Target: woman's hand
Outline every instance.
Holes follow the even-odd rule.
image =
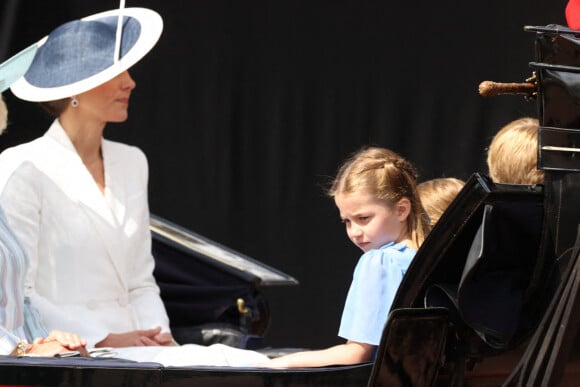
[[[103,340],[95,345],[95,347],[119,347],[142,346],[168,346],[175,345],[171,334],[167,332],[161,332],[161,327],[151,328],[153,329],[142,330],[138,330],[122,333],[111,333]]]
[[[32,344],[29,344],[29,348],[26,352],[26,354],[31,354],[39,356],[43,356],[52,357],[58,354],[61,354],[73,351],[70,348],[69,348],[60,344],[57,340],[53,341],[46,341],[41,343],[36,341]],[[84,346],[82,347],[77,347],[74,351],[78,351],[81,356],[87,357],[90,355]]]
[[[60,354],[73,351],[78,351],[83,356],[89,356],[89,355],[86,349],[86,341],[75,334],[54,330],[45,338],[38,338],[34,340],[32,344],[28,344],[25,353],[40,356],[46,356],[51,357]]]
[[[56,330],[52,330],[46,338],[41,338],[35,339],[33,344],[42,344],[55,341],[59,343],[62,346],[71,350],[77,350],[86,346],[86,341],[75,334]]]
[[[146,337],[142,337],[142,345],[157,346],[171,346],[176,345],[176,344],[171,334],[172,333],[164,332],[160,332],[151,339],[152,338]]]

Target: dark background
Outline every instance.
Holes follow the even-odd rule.
[[[527,63],[533,60],[533,34],[522,30],[525,25],[564,24],[565,0],[414,1],[404,2],[369,0],[157,0],[127,1],[126,6],[142,6],[154,9],[164,17],[165,28],[159,43],[131,72],[138,85],[131,99],[130,118],[126,123],[107,126],[106,137],[139,146],[147,153],[150,165],[150,211],[292,275],[301,282],[297,287],[271,287],[262,289],[270,301],[272,320],[265,344],[277,346],[321,347],[341,342],[336,335],[345,295],[360,251],[347,240],[334,205],[323,192],[344,157],[367,143],[394,149],[415,164],[422,180],[443,176],[468,177],[473,171],[485,171],[485,148],[496,131],[510,120],[526,115],[536,116],[535,102],[526,102],[522,96],[480,97],[477,90],[481,81],[523,82],[532,73]],[[80,2],[76,0],[4,0],[0,8],[0,61],[5,59],[47,34],[61,23],[119,6],[117,1]],[[4,94],[11,114],[8,132],[0,138],[0,149],[41,136],[52,121],[35,104],[19,101],[9,91]]]

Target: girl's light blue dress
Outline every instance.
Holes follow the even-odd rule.
[[[346,299],[338,335],[348,340],[375,345],[379,345],[383,329],[393,301],[400,283],[416,252],[414,249],[408,248],[405,242],[396,243],[392,242],[377,249],[370,250],[361,256],[355,268],[351,285]]]

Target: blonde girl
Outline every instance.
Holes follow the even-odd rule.
[[[271,360],[266,366],[284,368],[355,364],[371,360],[378,344],[397,289],[410,263],[429,230],[429,224],[418,195],[416,184],[416,172],[412,165],[396,153],[385,148],[367,147],[353,154],[341,167],[328,193],[334,200],[351,241],[364,252],[357,263],[344,308],[338,335],[346,339],[346,343],[320,350],[299,352]]]

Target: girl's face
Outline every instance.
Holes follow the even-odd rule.
[[[345,194],[337,194],[335,197],[335,203],[339,210],[341,218],[346,227],[346,231],[348,236],[355,245],[365,252],[367,252],[372,249],[376,249],[390,242],[399,242],[405,239],[406,227],[406,221],[410,208],[410,202],[405,198],[392,206],[385,202],[377,199],[372,195],[365,191]]]
[[[137,86],[127,71],[125,71],[116,77],[101,85],[77,96],[79,103],[78,109],[82,109],[84,115],[93,119],[104,123],[111,122],[122,122],[126,120],[128,116],[128,108],[131,91]]]

